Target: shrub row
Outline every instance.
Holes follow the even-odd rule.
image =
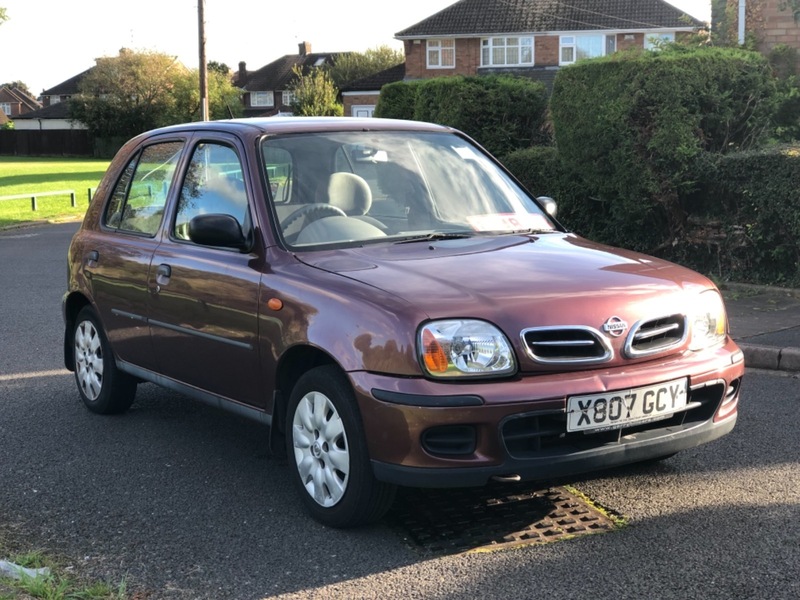
[[[465,77],[461,76],[437,78],[419,81],[394,83],[383,87],[375,112],[375,116],[434,122],[454,127],[471,136],[493,154],[500,155],[545,141],[546,134],[541,131],[546,120],[547,94],[544,84],[521,77],[496,75]]]
[[[704,153],[694,158],[691,170],[700,174],[691,192],[679,195],[679,201],[686,209],[686,224],[680,235],[667,244],[660,244],[656,238],[642,250],[683,264],[721,280],[800,287],[800,146],[780,146],[764,150],[722,154]],[[566,227],[580,235],[611,244],[621,245],[621,233],[607,221],[599,220],[598,215],[606,210],[595,205],[602,205],[585,182],[577,180],[555,148],[530,148],[512,153],[503,160],[508,169],[535,195],[553,196],[559,204],[559,219]]]

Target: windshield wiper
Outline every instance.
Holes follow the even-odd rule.
[[[424,241],[446,240],[453,239],[460,239],[472,237],[476,234],[471,231],[460,231],[456,232],[434,232],[413,236],[409,236],[396,242],[399,243],[410,243]]]

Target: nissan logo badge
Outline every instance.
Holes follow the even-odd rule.
[[[620,318],[616,316],[612,316],[603,324],[603,330],[611,336],[614,337],[619,337],[627,330],[628,324]]]

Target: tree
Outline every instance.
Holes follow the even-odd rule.
[[[230,73],[230,69],[227,64],[214,61],[209,61],[207,64],[207,68],[208,72],[216,72],[227,77]]]
[[[12,81],[0,84],[0,88],[5,87],[12,89],[16,89],[26,94],[32,98],[36,98],[31,92],[28,86],[24,82],[20,81]]]
[[[289,87],[294,97],[291,105],[294,116],[343,116],[343,107],[337,100],[338,92],[330,76],[323,68],[312,68],[306,74],[296,65],[293,69],[295,80]]]
[[[6,9],[2,7],[0,7],[0,24],[8,20]]]
[[[340,54],[331,66],[327,67],[330,76],[335,86],[340,89],[353,82],[390,68],[404,62],[404,53],[385,45],[361,53],[355,52]]]
[[[212,120],[239,117],[242,113],[241,90],[233,86],[227,71],[214,67],[209,63],[207,78],[208,90],[209,115]],[[199,70],[191,70],[176,76],[172,95],[175,102],[169,109],[165,117],[170,123],[177,123],[191,121],[197,121],[201,119],[199,85]]]
[[[118,56],[98,58],[96,66],[87,73],[79,85],[80,92],[70,100],[70,118],[83,122],[92,134],[99,137],[131,137],[144,131],[169,123],[166,118],[175,102],[173,94],[177,77],[182,75],[188,70],[172,56],[156,52],[139,52],[123,49]]]

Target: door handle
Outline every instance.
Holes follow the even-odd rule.
[[[86,253],[85,258],[85,263],[86,267],[93,268],[97,267],[99,259],[99,251],[93,250]]]
[[[166,264],[162,264],[157,268],[156,275],[156,283],[160,286],[164,285],[168,285],[170,280],[171,274],[171,267]]]

